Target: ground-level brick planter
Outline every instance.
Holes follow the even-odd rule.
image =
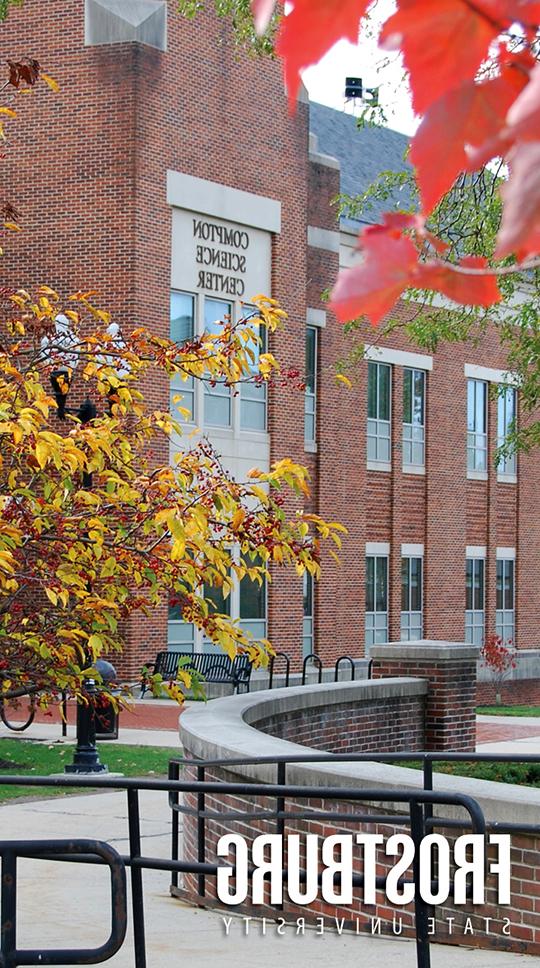
[[[369,709],[377,692],[381,689],[381,711],[385,709],[397,684],[396,679],[315,686],[218,699],[204,708],[194,706],[181,717],[180,736],[187,758],[195,760],[310,754],[307,738],[311,722],[321,749],[324,733],[336,752],[341,747],[331,726],[332,710],[339,721],[346,714],[356,732],[355,746],[361,750],[359,705]],[[434,941],[540,954],[540,838],[518,833],[512,837],[512,906],[497,905],[494,880],[488,877],[485,905],[454,907],[449,903],[434,909]],[[359,809],[345,795],[343,801],[324,798],[324,788],[365,789],[376,787],[389,789],[389,802],[376,809],[378,814],[404,812],[391,798],[392,789],[421,787],[421,776],[417,771],[374,763],[311,763],[288,765],[287,783],[320,788],[320,798],[298,801],[298,808],[312,810],[310,820],[287,821],[285,833],[315,833],[322,837],[337,833],[380,832],[386,838],[395,832],[409,832],[408,828],[345,819]],[[374,918],[381,918],[381,933],[392,933],[394,923],[405,936],[414,932],[414,914],[410,906],[399,909],[390,905],[381,890],[373,907],[363,906],[361,889],[357,889],[353,904],[340,909],[320,901],[298,907],[285,900],[282,911],[265,904],[231,909],[255,917],[295,919],[301,917],[315,926],[317,917],[324,917],[330,928],[336,917],[358,933],[371,932]],[[435,783],[437,791],[466,793],[479,803],[488,822],[535,824],[540,814],[540,790],[438,774]],[[277,832],[275,819],[249,815],[275,808],[275,802],[261,798],[213,794],[206,797],[205,810],[218,815],[206,820],[206,862],[215,864],[217,839],[224,833],[241,833],[249,844],[258,834]],[[207,769],[206,778],[234,782],[276,782],[276,765],[258,764]],[[194,902],[223,907],[216,897],[213,877],[207,878],[205,898],[199,896],[196,876],[186,874],[177,895]],[[198,859],[197,817],[184,815],[183,854],[189,861]],[[453,819],[464,818],[462,809],[445,805],[440,814]],[[384,873],[391,863],[383,853],[377,857],[379,875]],[[411,679],[401,681],[405,700],[410,703]],[[219,815],[234,811],[248,814],[239,820]],[[335,822],[317,815],[330,811],[341,815]],[[442,830],[451,839],[466,829]],[[510,921],[510,936],[503,935],[504,918]],[[187,796],[186,806],[196,808],[196,800]],[[286,802],[287,812],[295,811],[294,800]],[[275,727],[285,738],[279,738],[269,732]],[[290,741],[301,736],[305,746]],[[371,727],[366,734],[366,742],[371,743]],[[368,805],[365,812],[372,814],[376,807]]]

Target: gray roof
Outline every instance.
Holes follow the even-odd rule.
[[[317,151],[332,156],[341,163],[341,192],[350,195],[362,194],[376,178],[379,173],[386,170],[399,171],[410,170],[410,165],[403,159],[409,140],[406,135],[380,126],[366,126],[358,129],[356,117],[314,102],[310,102],[310,130],[317,138]],[[341,220],[343,227],[358,228],[361,224],[377,222],[384,211],[405,208],[410,205],[410,195],[403,191],[384,201],[375,200],[362,218]]]

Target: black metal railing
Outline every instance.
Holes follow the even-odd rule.
[[[170,871],[175,886],[180,873],[196,875],[200,897],[205,897],[208,878],[217,876],[218,864],[206,861],[207,822],[213,820],[267,819],[274,822],[277,833],[284,834],[288,823],[316,818],[337,822],[395,824],[408,827],[416,845],[433,828],[469,828],[482,835],[489,831],[540,835],[540,824],[486,822],[478,804],[471,796],[433,790],[433,764],[440,761],[540,763],[540,755],[510,756],[495,754],[424,752],[331,754],[315,752],[295,756],[244,758],[225,760],[171,760],[169,779],[64,776],[54,777],[0,776],[0,786],[56,787],[86,790],[118,790],[126,792],[129,853],[121,856],[106,844],[95,841],[0,841],[2,867],[1,915],[2,927],[0,968],[16,968],[22,964],[73,965],[106,962],[121,945],[125,932],[125,868],[129,868],[131,878],[135,968],[146,968],[143,880],[143,870]],[[16,941],[17,881],[13,874],[18,856],[71,862],[109,865],[111,872],[112,892],[111,933],[106,943],[96,950],[20,951]],[[423,766],[423,789],[412,789],[309,786],[287,783],[287,770],[294,764],[360,762],[370,761],[394,763],[417,761]],[[172,857],[164,858],[142,854],[139,794],[144,791],[168,792],[172,815]],[[400,880],[415,885],[417,968],[430,968],[430,939],[426,930],[431,907],[420,897],[417,870],[413,868],[412,881]],[[206,772],[212,768],[229,769],[254,765],[275,765],[277,783],[208,781]],[[197,861],[180,858],[179,817],[182,812],[197,817]],[[266,806],[252,811],[217,811],[207,808],[212,795],[262,799]],[[348,813],[299,805],[311,799],[327,803],[348,801]],[[432,815],[434,806],[460,806],[465,812],[464,819]],[[180,779],[180,771],[186,767],[196,770],[197,779]],[[353,874],[353,886],[362,886],[362,874]],[[180,798],[187,793],[197,805],[192,807]],[[404,804],[405,812],[395,814],[395,804]],[[377,888],[384,887],[384,878],[376,878]],[[282,868],[282,878],[287,878],[287,868]]]
[[[0,967],[11,968],[31,964],[55,965],[100,963],[109,959],[120,946],[125,933],[125,888],[122,884],[126,866],[130,868],[131,876],[135,968],[147,968],[142,871],[146,869],[195,874],[204,890],[200,878],[217,877],[218,863],[207,863],[205,857],[206,820],[213,816],[206,808],[206,798],[214,794],[230,796],[263,798],[270,801],[268,809],[260,814],[275,820],[278,832],[284,832],[287,822],[313,818],[313,809],[300,809],[297,802],[324,797],[325,801],[348,801],[359,806],[364,803],[403,803],[408,809],[404,814],[378,814],[353,811],[344,815],[331,811],[317,812],[317,817],[359,823],[404,823],[410,828],[413,839],[418,845],[425,833],[425,804],[452,805],[464,808],[468,817],[461,825],[471,826],[474,832],[485,833],[485,822],[481,809],[472,797],[431,791],[344,788],[284,784],[227,782],[202,780],[143,779],[75,776],[41,777],[2,776],[0,782],[4,786],[52,787],[126,791],[129,853],[123,856],[97,841],[26,841],[0,844],[2,862],[12,866],[17,856],[36,858],[46,855],[48,860],[109,865],[115,886],[111,916],[111,935],[105,944],[91,952],[65,949],[61,951],[20,951],[16,942],[17,882],[11,877],[2,877],[1,912],[2,924],[11,923],[15,927],[2,933]],[[180,811],[189,812],[191,808],[180,802],[180,794],[190,794],[196,798],[197,806],[193,811],[201,820],[198,830],[198,860],[194,862],[178,858],[179,832],[173,823],[172,858],[165,858],[143,855],[141,842],[139,793],[147,790],[168,792],[175,819]],[[428,906],[421,897],[417,877],[414,873],[415,899],[418,968],[430,968],[429,937],[427,933]],[[282,780],[286,774],[286,759],[281,759],[276,765],[278,778]],[[199,776],[203,776],[206,766],[193,761],[184,761],[184,765],[195,766]],[[352,884],[360,887],[363,882],[363,876],[355,873]],[[180,761],[172,761],[171,770],[180,772]],[[287,800],[295,801],[294,810],[287,810]],[[222,821],[229,813],[220,812],[215,814]],[[377,878],[377,887],[383,887],[383,878]],[[286,878],[289,872],[284,866],[281,877]],[[226,769],[230,761],[217,761]],[[432,819],[433,826],[442,822]]]

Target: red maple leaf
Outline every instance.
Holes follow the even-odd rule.
[[[528,255],[540,253],[540,141],[532,142],[517,142],[507,157],[510,171],[510,177],[501,190],[504,203],[502,222],[498,237],[498,242],[495,254],[498,259],[515,252],[521,260]]]
[[[519,63],[506,66],[498,77],[483,83],[467,81],[432,104],[424,118],[412,143],[410,157],[417,170],[417,175],[423,211],[430,212],[446,192],[450,189],[459,173],[469,168],[472,148],[492,143],[505,123],[507,112],[527,83],[527,73]]]
[[[293,8],[282,20],[275,49],[284,60],[285,79],[291,108],[294,108],[300,80],[299,72],[304,68],[318,61],[339,39],[346,38],[355,44],[358,39],[360,21],[365,14],[371,0],[321,0],[316,4],[311,0],[294,0]],[[258,0],[258,6],[262,13],[262,0]]]
[[[256,31],[260,34],[264,32],[268,26],[270,21],[276,4],[276,0],[252,0],[251,4]]]
[[[491,43],[499,34],[507,22],[507,16],[500,23],[492,16],[505,5],[501,0],[478,0],[474,3],[460,0],[398,0],[398,11],[385,22],[380,35],[380,44],[386,49],[403,51],[405,65],[410,75],[414,110],[422,115],[433,101],[460,85],[465,80],[473,79],[479,67],[486,57]]]
[[[344,322],[362,315],[368,316],[372,325],[376,325],[395,304],[402,292],[407,288],[412,272],[418,261],[418,252],[411,239],[402,235],[398,231],[379,225],[365,229],[359,241],[364,258],[361,263],[340,273],[331,297],[331,307],[340,320]]]
[[[492,273],[484,273],[476,275],[461,272],[450,264],[436,260],[420,264],[414,275],[414,285],[423,288],[435,290],[442,293],[455,302],[466,305],[478,305],[487,306],[500,301],[502,297],[498,287],[496,275]],[[485,259],[478,257],[469,257],[461,260],[458,266],[471,269],[485,269],[487,263]]]

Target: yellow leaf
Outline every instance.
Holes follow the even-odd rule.
[[[45,593],[47,597],[52,604],[56,606],[58,601],[58,598],[55,592],[48,588],[46,588]]]
[[[15,111],[5,106],[1,106],[0,109],[0,114],[4,114],[10,118],[14,118],[17,116]]]
[[[13,222],[8,221],[4,222],[4,228],[5,228],[12,231],[21,231],[21,229],[19,225],[18,225],[14,222]]]
[[[48,444],[40,439],[36,446],[36,457],[38,461],[40,467],[43,469],[47,463],[49,457],[51,452]]]
[[[336,381],[340,382],[341,383],[349,389],[353,388],[352,387],[352,382],[344,375],[340,373],[336,375]]]
[[[56,93],[60,90],[59,84],[51,77],[45,73],[41,71],[40,76],[41,78],[49,87],[52,90]]]

